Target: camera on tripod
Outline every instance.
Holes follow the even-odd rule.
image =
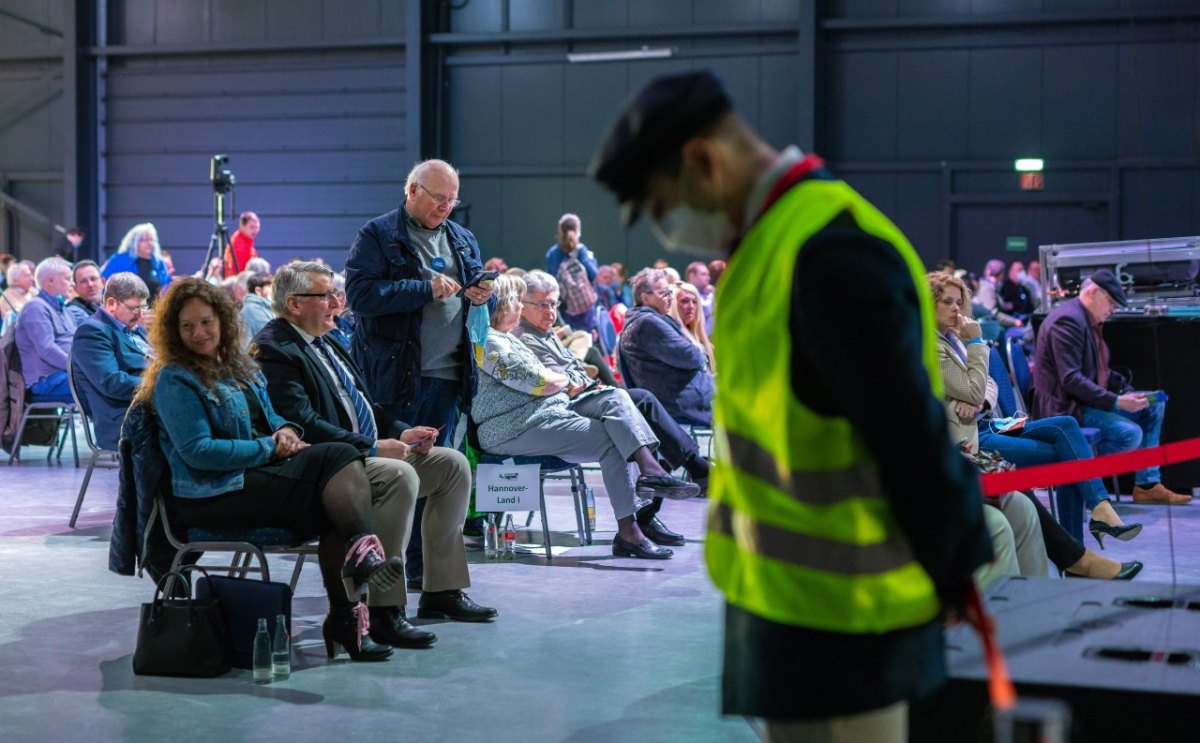
[[[229,193],[233,188],[236,183],[236,179],[232,171],[227,168],[229,161],[229,156],[222,154],[212,156],[210,167],[210,179],[214,192],[221,194]]]

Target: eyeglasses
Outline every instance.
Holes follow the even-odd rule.
[[[673,289],[668,288],[661,291],[653,292],[658,296],[663,299],[668,299],[672,297],[674,293]]]
[[[149,310],[149,305],[143,304],[136,306],[132,306],[122,303],[122,305],[129,311],[136,314],[144,312]]]
[[[416,183],[423,190],[440,206],[449,206],[452,208],[457,206],[461,203],[461,199],[453,198],[434,193],[420,183]]]
[[[324,303],[329,303],[340,296],[335,292],[327,292],[325,293],[294,293],[289,296],[298,297],[310,297],[319,298]]]
[[[534,303],[535,302],[522,301],[525,306],[533,307],[543,311],[556,310],[560,305],[560,301],[548,302],[550,301]]]

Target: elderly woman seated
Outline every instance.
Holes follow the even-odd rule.
[[[374,642],[367,633],[366,607],[360,602],[369,589],[385,591],[403,579],[403,562],[397,557],[387,558],[371,524],[371,491],[360,452],[347,443],[305,444],[296,426],[277,416],[267,394],[265,380],[253,360],[241,352],[241,328],[235,306],[223,291],[196,277],[177,280],[163,297],[150,335],[156,358],[144,377],[136,399],[153,407],[160,423],[160,445],[170,466],[174,506],[188,527],[215,529],[278,527],[289,529],[304,538],[320,536],[318,558],[330,609],[322,628],[327,652],[331,659],[344,647],[354,661],[377,661],[391,655],[392,647]]]
[[[697,495],[700,487],[669,475],[658,463],[653,453],[660,443],[623,389],[597,390],[591,383],[573,382],[567,375],[547,369],[521,340],[511,333],[520,321],[525,284],[519,278],[503,275],[496,279],[493,291],[497,303],[482,356],[480,387],[470,409],[481,446],[489,453],[522,456],[554,456],[573,463],[599,461],[604,482],[619,527],[611,549],[616,556],[667,560],[674,552],[647,539],[635,519],[635,501],[638,490],[674,499],[685,499]],[[584,395],[606,395],[610,404],[571,409],[568,404]]]
[[[690,339],[678,320],[670,315],[675,296],[665,270],[648,268],[641,271],[633,278],[633,290],[638,305],[626,315],[619,344],[620,368],[629,377],[624,380],[628,386],[643,388],[653,393],[677,421],[685,424],[711,426],[714,383],[708,357],[704,350]]]

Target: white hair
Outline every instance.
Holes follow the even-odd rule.
[[[443,160],[437,159],[427,159],[416,164],[410,171],[406,179],[405,186],[405,194],[409,193],[414,183],[427,172],[431,170],[439,170],[448,175],[452,176],[457,181],[459,176],[458,171],[449,163]]]
[[[56,256],[42,260],[37,266],[35,272],[35,281],[40,289],[44,282],[52,276],[60,274],[71,274],[71,265],[61,258]]]
[[[521,277],[526,286],[526,291],[547,294],[559,292],[560,288],[555,277],[544,271],[538,270],[531,270]]]
[[[117,253],[122,254],[128,254],[137,257],[137,245],[142,234],[147,233],[151,235],[153,243],[152,257],[156,260],[162,260],[159,240],[155,226],[151,223],[143,223],[133,226],[125,235],[120,242]]]

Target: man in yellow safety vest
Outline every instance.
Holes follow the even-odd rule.
[[[627,226],[644,210],[663,245],[729,261],[718,287],[715,337],[720,375],[714,410],[718,461],[711,480],[706,556],[711,577],[726,599],[723,711],[765,718],[770,740],[905,741],[908,702],[935,691],[945,680],[942,634],[943,613],[961,616],[973,569],[992,559],[975,474],[948,439],[934,339],[934,315],[919,257],[900,231],[873,206],[828,171],[820,159],[792,147],[777,153],[737,116],[721,83],[707,70],[656,78],[635,95],[609,130],[591,167],[591,175],[618,197]]]

